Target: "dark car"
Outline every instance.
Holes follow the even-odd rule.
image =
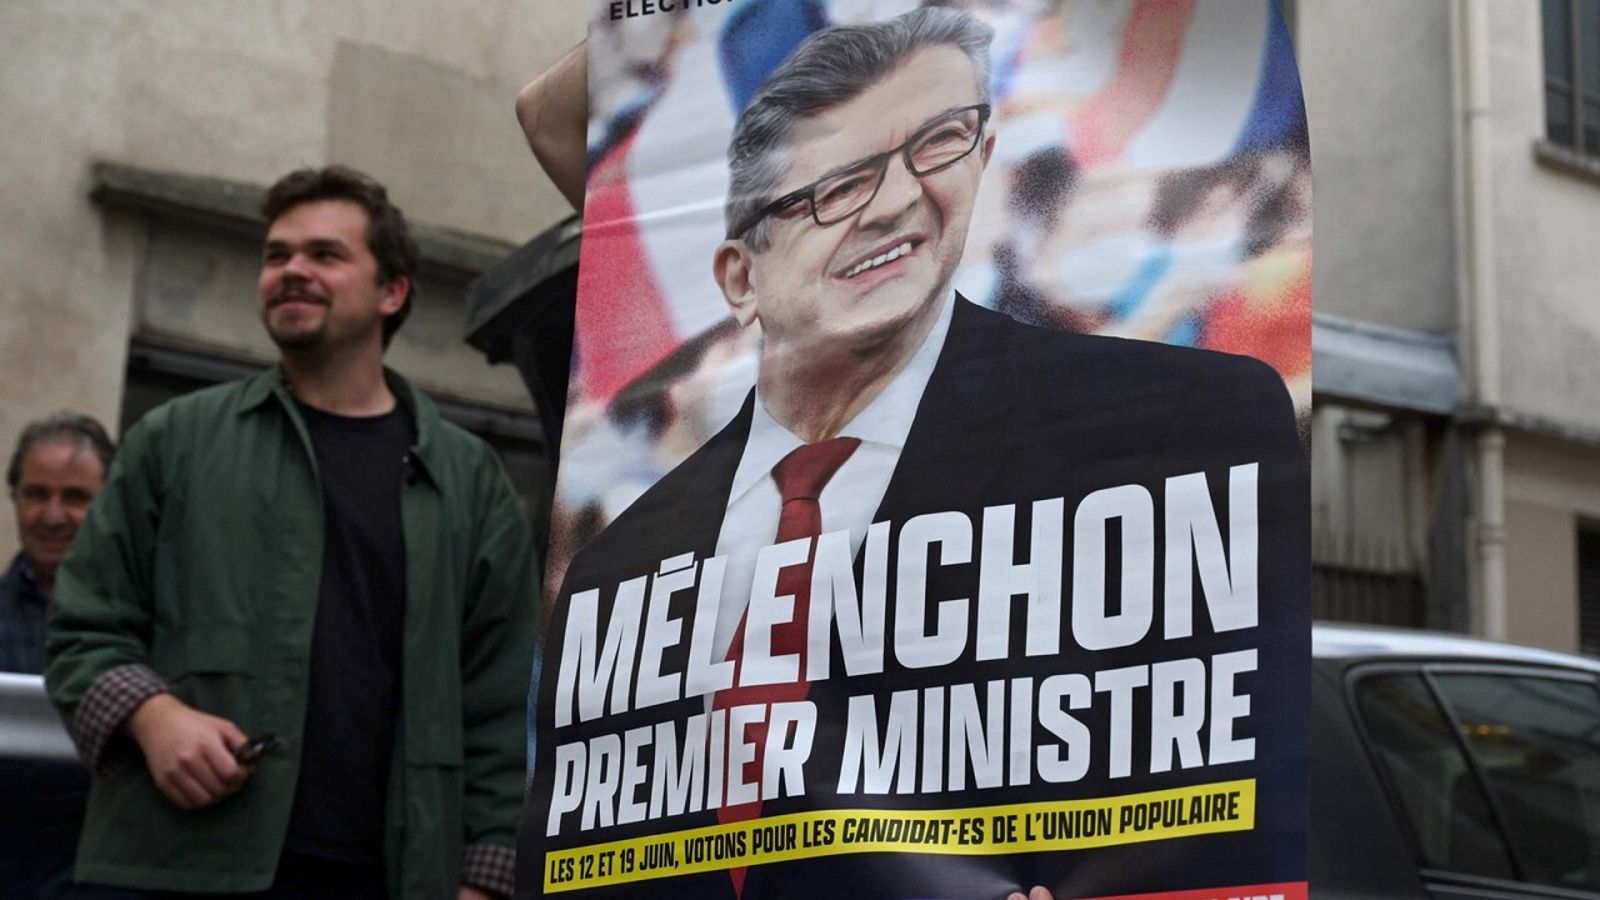
[[[1461,637],[1318,624],[1313,631],[1310,848],[1310,887],[1314,898],[1572,898],[1600,896],[1600,661]],[[54,720],[37,676],[0,676],[0,757],[71,760],[71,744]]]
[[[1398,897],[1479,898],[1594,897],[1600,894],[1600,661],[1461,637],[1320,625],[1314,629],[1311,753],[1310,884],[1315,898]]]

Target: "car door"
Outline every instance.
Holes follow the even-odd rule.
[[[1428,895],[1439,898],[1567,898],[1600,896],[1600,692],[1594,674],[1583,670],[1451,661],[1371,664],[1352,667],[1346,674],[1346,697],[1363,744]]]

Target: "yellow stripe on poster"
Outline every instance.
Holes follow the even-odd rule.
[[[853,853],[886,852],[984,855],[1073,850],[1253,829],[1255,820],[1255,780],[1239,780],[1113,797],[941,810],[834,810],[789,814],[549,852],[544,860],[544,892],[551,893],[778,862]]]

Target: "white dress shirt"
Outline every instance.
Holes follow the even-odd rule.
[[[862,442],[829,481],[819,497],[823,533],[849,529],[852,555],[858,553],[893,474],[923,394],[946,339],[954,306],[954,290],[944,297],[944,305],[927,339],[899,374],[839,432],[838,437],[856,437]],[[713,660],[725,659],[747,607],[758,551],[775,542],[782,503],[771,469],[788,454],[806,443],[770,416],[757,387],[749,436],[734,477],[715,554],[727,558],[723,595],[718,610],[713,643]]]

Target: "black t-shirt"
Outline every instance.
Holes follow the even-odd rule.
[[[392,412],[375,417],[347,418],[299,405],[315,451],[325,505],[325,548],[313,639],[301,766],[286,845],[293,852],[351,862],[382,862],[385,801],[398,712],[406,584],[400,496],[415,427],[409,410],[399,403]]]

